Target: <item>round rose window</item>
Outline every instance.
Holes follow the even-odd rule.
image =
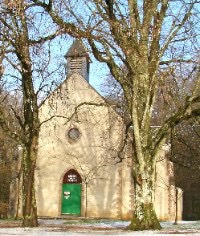
[[[76,128],[71,128],[68,132],[68,137],[73,140],[77,140],[80,136],[80,131]]]

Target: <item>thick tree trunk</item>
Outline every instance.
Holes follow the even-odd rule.
[[[22,172],[23,177],[22,182],[22,200],[23,220],[22,227],[38,227],[37,212],[36,201],[35,196],[34,175],[37,157],[38,147],[39,127],[38,108],[37,99],[37,95],[34,90],[32,74],[31,61],[29,50],[29,46],[27,46],[28,38],[28,33],[26,32],[23,36],[24,42],[23,47],[20,51],[24,52],[23,56],[18,56],[21,60],[23,67],[25,71],[22,77],[23,99],[24,116],[23,139],[23,149]]]
[[[38,226],[37,213],[37,209],[35,195],[34,180],[34,176],[36,160],[37,155],[35,150],[32,146],[29,148],[25,148],[23,155],[23,161],[22,165],[23,171],[22,194],[22,207],[23,219],[22,226],[25,227],[36,227]]]
[[[156,230],[161,229],[161,227],[154,209],[154,178],[151,176],[147,176],[139,175],[139,176],[135,181],[135,198],[134,213],[132,221],[128,228],[131,230]]]

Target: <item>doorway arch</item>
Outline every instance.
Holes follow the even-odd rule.
[[[81,199],[82,183],[82,179],[80,175],[76,170],[73,169],[69,169],[71,170],[67,171],[63,178],[62,187],[62,197],[61,214],[78,215],[82,214],[81,213]]]

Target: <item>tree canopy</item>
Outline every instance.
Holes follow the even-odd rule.
[[[5,59],[16,69],[16,73],[22,75],[16,78],[21,81],[24,100],[24,116],[25,144],[28,139],[36,151],[39,125],[38,120],[37,94],[34,89],[33,81],[34,75],[42,71],[37,69],[41,67],[40,58],[36,60],[38,67],[33,63],[33,52],[46,51],[47,47],[41,47],[42,43],[60,34],[66,34],[76,38],[85,39],[92,53],[97,60],[106,64],[111,74],[119,83],[123,90],[130,122],[129,131],[132,137],[132,151],[133,166],[132,170],[135,184],[135,201],[133,219],[129,229],[156,229],[160,228],[153,205],[155,182],[155,171],[156,161],[163,146],[169,137],[172,129],[184,120],[200,115],[200,80],[196,79],[193,89],[187,92],[187,96],[184,96],[184,102],[168,116],[164,117],[163,123],[156,131],[152,129],[152,120],[155,115],[155,108],[159,88],[165,79],[162,75],[169,66],[174,68],[175,76],[180,75],[181,68],[189,63],[187,77],[192,78],[194,71],[199,79],[199,63],[198,59],[199,47],[199,19],[198,0],[146,0],[140,1],[134,0],[74,0],[28,0],[14,0],[2,3],[0,23],[3,27],[0,36],[1,47],[4,56],[6,47],[8,53],[13,53],[16,63],[15,65],[8,55]],[[41,25],[43,18],[52,28]],[[29,139],[35,135],[36,140]],[[11,76],[15,78],[17,74]]]

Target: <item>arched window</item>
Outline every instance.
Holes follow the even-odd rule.
[[[82,183],[82,180],[80,175],[76,170],[72,169],[71,169],[64,175],[63,180],[63,184],[68,184],[72,183],[70,184],[78,183]]]

